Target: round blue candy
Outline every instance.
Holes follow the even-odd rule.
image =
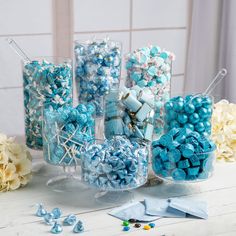
[[[182,181],[180,180],[185,180],[186,176],[186,174],[184,170],[180,169],[176,168],[178,169],[173,170],[171,173],[172,178],[175,180]]]
[[[199,122],[200,118],[198,114],[196,113],[194,113],[190,115],[189,118],[189,122],[193,124],[197,124],[195,123]]]
[[[129,231],[130,229],[130,227],[128,226],[124,226],[123,229],[123,231]]]
[[[191,103],[187,102],[186,104],[185,102],[184,109],[187,114],[191,114],[194,113],[195,109],[195,106]]]
[[[194,153],[194,149],[195,150],[193,145],[191,144],[187,144],[189,143],[181,145],[181,151],[183,156],[187,158],[191,157]]]
[[[195,126],[195,130],[201,133],[205,131],[205,127],[203,122],[198,122]]]
[[[180,124],[184,124],[187,123],[188,119],[188,116],[186,114],[182,113],[180,113],[179,115],[178,113],[177,119]]]

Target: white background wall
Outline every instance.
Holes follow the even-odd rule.
[[[16,0],[0,0],[0,109],[1,113],[0,118],[0,131],[12,135],[20,135],[24,133],[23,95],[22,88],[21,67],[20,60],[7,44],[5,38],[10,37],[15,39],[30,56],[54,55],[58,55],[61,47],[55,47],[55,42],[60,45],[60,41],[54,37],[58,32],[58,28],[60,28],[60,22],[56,24],[55,19],[60,20],[60,15],[62,19],[68,18],[71,25],[71,33],[74,38],[84,40],[95,36],[99,38],[109,35],[111,39],[122,41],[123,47],[123,53],[148,44],[156,44],[176,54],[176,60],[173,66],[172,91],[175,93],[182,91],[183,87],[186,59],[186,52],[188,41],[188,26],[190,10],[189,0],[91,0]],[[72,9],[64,8],[62,4],[68,4],[69,1]],[[54,17],[56,13],[58,17]]]

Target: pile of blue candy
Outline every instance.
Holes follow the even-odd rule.
[[[149,88],[141,88],[137,85],[130,88],[124,87],[121,91],[115,90],[111,90],[110,94],[106,96],[105,103],[105,134],[106,138],[110,138],[115,135],[124,135],[131,139],[138,139],[148,141],[152,140],[154,126],[153,128],[153,124],[154,112],[155,99],[153,94]]]
[[[108,93],[111,87],[118,87],[119,83],[121,64],[121,44],[117,42],[111,41],[108,38],[103,40],[99,40],[89,41],[85,43],[81,43],[77,41],[74,49],[76,62],[76,67],[75,71],[76,79],[76,84],[80,102],[93,103],[96,107],[96,115],[103,115],[103,96]]]
[[[88,146],[85,153],[82,156],[82,177],[85,182],[90,185],[94,187],[98,188],[102,190],[122,190],[136,188],[142,185],[147,181],[148,169],[148,150],[146,145],[142,145],[135,142],[131,142],[126,138],[121,136],[117,136],[113,138],[100,143],[96,143]]]
[[[75,215],[74,214],[70,214],[63,219],[62,223],[63,224],[59,223],[59,219],[62,218],[62,210],[61,212],[60,208],[54,208],[51,212],[47,212],[42,204],[38,204],[38,208],[36,212],[36,216],[41,217],[44,219],[45,224],[53,226],[50,231],[50,232],[54,234],[58,234],[62,232],[63,230],[62,225],[65,226],[73,226],[73,232],[76,233],[80,233],[84,232],[84,229],[82,221],[78,220],[78,221],[76,224],[77,219]]]
[[[213,165],[215,145],[209,138],[196,132],[186,128],[172,128],[169,132],[165,134],[158,140],[152,142],[152,164],[154,172],[159,176],[166,178],[171,178],[176,181],[195,180],[207,179],[213,171]]]
[[[207,136],[207,135],[211,134],[211,120],[213,108],[212,107],[212,100],[209,96],[202,94],[198,94],[196,95],[188,95],[184,97],[179,96],[171,98],[165,105],[165,118],[166,126],[165,128],[167,131],[173,128],[184,127],[195,131],[199,133]]]
[[[77,160],[81,157],[81,154],[84,150],[86,144],[94,140],[94,134],[95,124],[93,116],[95,109],[91,104],[86,105],[80,104],[74,108],[70,106],[65,106],[55,110],[51,107],[44,111],[44,137],[43,141],[44,151],[44,157],[47,162],[54,165],[70,166],[73,165],[73,166],[77,164]]]
[[[42,136],[42,121],[43,119],[42,108],[52,106],[53,108],[57,108],[67,104],[68,105],[72,104],[72,67],[70,63],[66,62],[56,65],[45,60],[39,61],[36,60],[24,65],[23,72],[24,94],[25,120],[26,143],[28,147],[35,149],[42,149],[43,145]]]

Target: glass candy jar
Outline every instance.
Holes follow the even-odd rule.
[[[152,91],[148,88],[141,88],[137,85],[130,88],[123,87],[122,89],[118,90],[113,90],[106,96],[105,101],[105,137],[109,139],[117,135],[124,135],[130,139],[138,139],[144,142],[148,142],[152,141],[154,126],[153,128],[154,110],[155,99]]]
[[[109,140],[98,140],[93,144],[88,145],[86,148],[86,152],[82,155],[82,177],[85,183],[92,187],[95,187],[103,192],[102,197],[110,192],[115,192],[116,200],[117,200],[118,196],[122,198],[119,194],[118,190],[121,192],[121,196],[127,190],[138,188],[146,183],[148,174],[148,150],[147,145],[138,143],[134,141],[132,142],[126,138],[122,136],[117,136]],[[107,196],[105,201],[109,201],[109,196],[108,198]],[[113,197],[111,200],[114,201]],[[98,195],[101,196],[101,193]]]
[[[55,109],[65,105],[72,105],[72,62],[70,59],[54,57],[47,57],[45,58],[40,58],[33,60],[28,63],[23,63],[23,82],[24,100],[25,122],[26,145],[30,148],[35,149],[41,150],[43,147],[42,128],[43,114],[43,107],[46,108],[51,106]]]
[[[137,85],[142,88],[146,87],[150,88],[155,96],[155,105],[154,128],[154,134],[156,138],[160,137],[163,133],[164,121],[164,103],[168,101],[170,96],[170,90],[172,70],[172,62],[175,57],[173,53],[163,50],[157,46],[150,46],[146,47],[140,48],[134,51],[126,56],[126,61],[127,77],[126,84],[128,88],[134,85]]]
[[[153,170],[158,177],[177,182],[199,181],[208,179],[212,175],[213,171],[213,163],[215,159],[214,150],[215,152],[215,144],[211,141],[209,137],[203,135],[195,131],[193,131],[187,128],[172,128],[171,130],[163,135],[159,139],[152,142],[152,164]]]
[[[64,171],[69,173],[59,177],[57,176],[48,181],[48,186],[53,186],[58,185],[58,182],[63,181],[67,179],[72,179],[73,175],[75,175],[76,166],[80,163],[81,154],[85,151],[85,145],[94,140],[94,133],[95,127],[94,120],[93,116],[95,109],[92,105],[86,105],[80,104],[76,107],[68,106],[61,107],[57,109],[53,109],[52,107],[46,108],[44,111],[43,130],[43,148],[44,158],[46,162],[52,165],[59,166],[63,167]]]
[[[96,109],[96,116],[103,116],[104,110],[104,95],[108,94],[110,89],[115,87],[119,87],[119,82],[121,67],[121,43],[107,39],[101,40],[95,40],[83,42],[75,41],[75,46],[74,50],[76,63],[75,72],[76,85],[77,89],[78,97],[79,102],[86,103],[91,103],[95,105]]]
[[[165,130],[166,132],[173,128],[187,128],[191,130],[199,133],[206,136],[211,134],[211,121],[213,109],[213,98],[207,95],[203,94],[192,94],[184,96],[178,96],[172,97],[169,101],[165,103]]]

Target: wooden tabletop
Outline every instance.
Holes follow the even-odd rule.
[[[152,236],[157,235],[202,236],[219,235],[236,236],[236,163],[216,163],[214,176],[207,181],[191,184],[180,184],[164,183],[160,185],[152,187],[143,187],[133,191],[134,195],[134,200],[142,200],[146,197],[166,198],[170,197],[181,196],[198,200],[202,200],[208,202],[209,214],[209,220],[193,219],[185,219],[163,218],[156,221],[156,227],[148,231],[131,227],[131,230],[127,232],[122,231],[121,221],[107,214],[117,204],[102,204],[97,202],[94,197],[96,190],[76,189],[71,192],[56,192],[49,188],[46,183],[49,178],[58,174],[58,168],[44,165],[39,171],[35,173],[31,182],[25,187],[15,191],[0,194],[0,236],[24,236],[47,235],[52,235],[50,232],[51,226],[45,225],[40,217],[35,216],[36,208],[35,204],[42,202],[47,210],[51,210],[55,207],[59,207],[63,212],[63,216],[74,213],[84,224],[85,232],[81,235],[88,236],[116,236],[123,235],[136,236],[147,235]],[[72,231],[72,227],[64,226],[62,235],[75,235]],[[35,163],[43,163],[41,154],[35,155]]]

